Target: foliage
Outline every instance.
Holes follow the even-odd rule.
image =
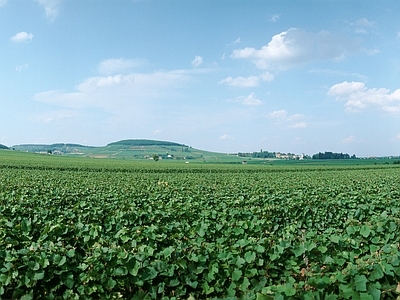
[[[109,146],[114,145],[133,146],[174,146],[187,147],[186,145],[173,142],[165,141],[154,140],[140,139],[130,139],[128,140],[123,140],[116,142],[114,142],[107,145]]]
[[[356,159],[356,156],[353,154],[351,157],[349,154],[345,153],[346,154],[341,153],[325,152],[323,153],[319,152],[318,154],[314,154],[312,157],[312,159],[351,159]]]
[[[400,294],[400,266],[399,233],[400,225],[400,169],[395,166],[363,168],[313,167],[307,168],[264,168],[253,166],[203,166],[161,164],[130,164],[124,166],[117,162],[97,161],[67,160],[64,165],[52,156],[45,156],[32,165],[19,165],[20,161],[7,161],[0,156],[0,297],[17,299],[90,299],[94,298],[153,299],[218,299],[223,298],[260,299],[394,299]]]

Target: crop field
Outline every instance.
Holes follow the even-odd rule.
[[[216,165],[151,162],[130,162],[46,156],[27,154],[11,155],[9,151],[0,151],[0,299],[316,299],[400,299],[400,168],[396,165],[308,166]]]

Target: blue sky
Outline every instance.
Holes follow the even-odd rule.
[[[69,142],[90,145],[102,145],[122,139],[136,138],[157,139],[184,143],[195,148],[223,152],[249,152],[261,150],[312,154],[325,151],[344,152],[361,156],[400,155],[400,6],[398,1],[342,1],[170,0],[0,0],[0,143],[10,146],[15,144]]]

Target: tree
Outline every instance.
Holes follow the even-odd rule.
[[[158,161],[159,160],[159,156],[157,154],[153,154],[152,157],[154,161]]]

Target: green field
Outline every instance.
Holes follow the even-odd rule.
[[[358,160],[349,162],[295,161],[270,161],[259,164],[233,164],[185,163],[181,161],[153,161],[104,159],[24,153],[0,149],[0,299],[308,299],[400,299],[400,167],[388,161]]]

